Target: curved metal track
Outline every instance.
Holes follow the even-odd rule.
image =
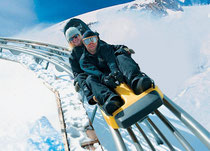
[[[21,40],[8,38],[0,38],[0,52],[4,49],[8,50],[14,55],[18,55],[21,53],[27,54],[35,57],[35,59],[39,59],[48,61],[50,63],[54,64],[56,68],[59,72],[63,71],[67,72],[72,78],[72,74],[70,65],[68,61],[68,57],[70,53],[67,48],[65,48],[61,47],[62,50],[58,49],[60,47],[44,43],[40,43],[38,42]],[[34,44],[36,44],[36,47],[34,47]],[[23,45],[18,45],[21,43]]]
[[[19,55],[20,53],[24,53],[33,56],[37,59],[44,60],[49,63],[54,64],[58,71],[64,71],[72,77],[71,68],[68,61],[68,57],[70,53],[67,48],[40,42],[26,40],[7,38],[0,38],[0,53],[5,50],[11,51],[15,55]],[[210,149],[209,132],[186,112],[173,102],[165,95],[163,100],[164,106],[168,108],[180,121],[184,123],[189,130],[197,137],[200,139],[203,144],[205,144],[208,149]],[[133,141],[134,145],[138,151],[142,151],[143,149],[140,143],[132,129],[135,126],[139,131],[139,132],[143,137],[152,151],[156,150],[151,142],[149,137],[144,131],[141,127],[139,123],[144,123],[148,128],[155,139],[157,144],[160,145],[164,143],[168,146],[169,150],[175,150],[171,143],[169,141],[164,134],[152,120],[149,116],[142,121],[133,124],[132,127],[127,128],[128,133]],[[191,145],[187,141],[181,134],[166,118],[158,109],[154,113],[166,126],[178,140],[185,150],[190,151],[194,150]],[[126,151],[127,149],[123,139],[118,129],[114,129],[109,126],[110,132],[112,134],[116,147],[118,151]],[[96,113],[97,105],[94,110],[91,119],[92,123]]]

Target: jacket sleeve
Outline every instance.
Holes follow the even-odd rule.
[[[112,73],[113,72],[115,71],[118,70],[114,54],[114,51],[111,45],[105,45],[101,50],[102,56],[103,54],[105,61],[106,59],[107,64],[109,67]]]
[[[96,76],[101,80],[103,79],[104,75],[99,69],[98,71],[98,68],[93,64],[89,61],[88,62],[87,56],[86,58],[84,53],[80,59],[80,66],[83,71],[88,74]]]
[[[109,45],[113,48],[114,52],[115,52],[120,49],[127,48],[129,48],[127,46],[123,45]]]
[[[80,67],[79,63],[79,59],[78,61],[76,57],[74,54],[75,53],[71,53],[70,57],[69,58],[69,62],[71,66],[73,74],[75,78],[79,75],[77,74],[83,73],[83,72]]]

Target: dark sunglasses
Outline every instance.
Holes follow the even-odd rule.
[[[80,34],[75,34],[75,35],[70,38],[69,37],[69,42],[73,41],[73,39],[78,37],[79,35]]]
[[[96,36],[92,36],[90,37],[84,38],[83,41],[85,45],[89,45],[90,43],[91,42],[96,43],[97,41],[97,37]]]

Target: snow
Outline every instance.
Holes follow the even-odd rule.
[[[1,139],[0,147],[10,151],[19,150],[32,150],[31,146],[32,147],[36,148],[35,145],[31,145],[30,141],[36,142],[38,137],[45,132],[45,133],[50,130],[52,132],[48,135],[53,135],[52,131],[53,132],[60,131],[60,125],[57,112],[57,106],[54,95],[41,81],[37,79],[34,73],[24,67],[20,64],[13,62],[0,59],[0,67],[1,71],[0,77],[1,81],[0,88],[1,95],[0,108],[2,114],[0,116],[1,125],[0,132],[0,141]],[[34,131],[38,131],[38,128],[42,128],[40,126],[36,126],[36,123],[45,118],[48,120],[43,120],[52,124],[47,125],[37,137],[38,132],[35,133]],[[49,137],[49,139],[54,138],[60,138],[56,141],[62,142],[60,134],[55,133],[57,134],[53,137]],[[44,146],[48,149],[48,144]]]
[[[210,124],[208,117],[210,116],[209,110],[210,66],[210,34],[209,5],[206,6],[199,6],[185,7],[183,12],[170,12],[170,15],[163,18],[157,18],[132,12],[115,12],[118,7],[114,8],[104,9],[85,14],[80,16],[86,23],[98,21],[98,23],[91,26],[92,30],[97,30],[100,34],[101,39],[113,44],[124,44],[135,50],[136,54],[132,56],[139,64],[142,70],[155,80],[156,83],[165,94],[202,124],[209,132]],[[57,117],[57,111],[55,103],[55,99],[52,92],[47,91],[46,87],[42,87],[40,81],[35,78],[23,69],[19,69],[17,65],[9,70],[14,72],[18,70],[16,74],[23,73],[20,77],[24,77],[24,80],[30,80],[27,82],[23,81],[17,82],[17,86],[22,86],[15,89],[21,98],[17,98],[17,94],[11,90],[7,91],[3,91],[12,79],[15,80],[10,72],[0,79],[3,86],[1,92],[5,92],[5,96],[1,96],[2,100],[10,97],[10,92],[15,94],[16,98],[11,100],[18,100],[13,107],[12,101],[0,101],[1,104],[5,104],[4,110],[5,115],[1,117],[5,122],[4,126],[0,126],[0,131],[5,133],[0,133],[1,142],[0,146],[10,145],[13,143],[11,150],[19,150],[15,147],[19,143],[21,150],[35,150],[36,145],[30,148],[28,141],[30,137],[37,141],[31,135],[35,136],[34,133],[29,133],[27,130],[37,124],[32,122],[31,126],[24,124],[33,121],[45,121],[49,120],[48,126],[52,134],[59,132],[59,127],[56,126],[54,117]],[[23,64],[27,64],[27,68],[35,72],[37,77],[43,80],[55,89],[59,91],[66,122],[69,138],[71,150],[82,150],[80,143],[88,139],[84,134],[84,128],[88,123],[84,110],[81,106],[80,97],[75,91],[72,84],[72,80],[67,77],[66,79],[55,80],[55,76],[64,74],[66,73],[57,73],[52,65],[47,71],[43,70],[42,66],[35,64],[31,58],[26,56],[18,58]],[[65,21],[45,29],[37,28],[17,36],[16,38],[28,39],[46,42],[67,47],[67,44],[62,32],[62,29],[66,21]],[[93,125],[104,149],[109,151],[116,150],[107,126],[98,109]],[[193,136],[191,132],[181,123],[165,108],[161,106],[160,110],[171,122],[188,140],[195,150],[208,150],[198,139]],[[50,92],[51,96],[41,97],[45,100],[37,99],[33,102],[38,103],[34,105],[26,99],[23,103],[28,108],[20,111],[17,107],[21,101],[23,92],[29,91],[29,88],[21,89],[26,83],[30,83],[32,92],[38,93],[36,87],[41,86],[40,90],[46,95]],[[151,116],[151,118],[164,132],[175,147],[176,150],[183,150],[183,148],[156,116]],[[153,144],[157,150],[168,150],[167,145],[156,146],[154,139],[145,125],[142,122],[140,125],[151,138]],[[121,133],[129,150],[136,150],[126,131],[121,129]],[[24,120],[10,123],[14,119],[9,116],[10,114],[8,106],[16,112],[16,116]],[[49,147],[49,143],[45,142],[40,133],[38,133],[39,140],[37,144],[41,144],[43,150],[48,150],[43,147]],[[140,134],[138,137],[145,151],[150,149]],[[94,106],[89,106],[85,101],[85,107],[90,117],[92,113]],[[8,60],[6,65],[1,62],[1,71],[9,69]],[[61,139],[57,139],[60,141],[53,145],[63,150]],[[13,131],[13,127],[23,127],[22,129]],[[10,131],[4,132],[8,126],[11,126]],[[10,53],[5,55],[11,59],[13,57]],[[36,106],[40,107],[40,112],[37,112]],[[29,96],[30,100],[39,96],[31,97]],[[17,137],[11,137],[14,132]],[[44,135],[52,140],[53,137]],[[44,104],[47,100],[52,102]],[[45,107],[43,112],[42,110],[43,105]],[[5,73],[0,73],[1,77]],[[27,117],[24,116],[27,111]],[[18,138],[21,138],[20,144]],[[52,129],[52,125],[56,130]],[[138,131],[134,128],[134,132]],[[33,130],[38,132],[38,129]]]
[[[80,146],[81,142],[86,142],[91,140],[85,135],[85,129],[89,124],[89,120],[83,107],[81,101],[80,103],[81,98],[79,94],[75,92],[73,82],[69,76],[65,74],[61,73],[57,71],[54,65],[49,65],[48,70],[45,70],[46,62],[41,65],[36,64],[36,63],[32,57],[22,54],[14,57],[10,51],[4,50],[2,56],[4,58],[20,62],[22,65],[30,71],[31,70],[35,73],[33,78],[32,76],[21,71],[20,72],[17,66],[12,67],[22,74],[20,77],[23,77],[21,82],[18,78],[21,84],[24,83],[31,83],[24,80],[26,79],[30,79],[29,81],[36,79],[34,82],[36,85],[29,88],[33,90],[32,92],[36,92],[38,90],[46,94],[46,90],[41,90],[44,88],[43,83],[49,87],[53,91],[55,90],[59,92],[59,97],[61,100],[61,104],[63,108],[64,117],[66,125],[66,130],[68,134],[68,138],[70,143],[71,149],[76,150],[83,150]],[[21,105],[25,107],[30,111],[27,112],[30,116],[29,120],[23,116],[26,112],[19,111],[22,115],[21,117],[25,119],[27,123],[31,121],[31,124],[27,124],[26,128],[29,132],[23,134],[25,144],[23,150],[48,150],[52,149],[57,151],[58,150],[64,150],[60,132],[60,127],[58,117],[57,107],[54,95],[52,100],[49,96],[46,98],[40,95],[43,99],[32,96],[37,101],[38,105],[43,104],[43,108],[46,113],[34,111],[27,107],[27,103]],[[14,124],[10,117],[6,117],[10,122],[10,124],[16,126],[16,122]],[[1,139],[7,138],[11,137],[7,135],[0,135]],[[2,145],[7,144],[11,146],[10,141],[2,142]],[[23,102],[27,102],[31,96],[30,95]],[[38,116],[32,117],[33,113],[38,113]],[[11,150],[15,150],[15,143]],[[8,77],[6,83],[11,79]],[[53,103],[49,103],[50,100],[54,102]],[[54,104],[53,108],[49,107]],[[3,97],[8,97],[8,94],[5,96]],[[21,92],[25,91],[20,89]],[[22,97],[21,93],[18,94]],[[44,101],[48,99],[48,102]],[[11,104],[10,100],[8,103]],[[20,85],[18,83],[17,87]],[[37,84],[39,87],[37,89]],[[99,147],[96,145],[97,149]],[[2,66],[5,67],[5,64]],[[23,125],[26,125],[24,122]],[[15,78],[11,77],[15,80]],[[34,105],[30,107],[34,107]]]

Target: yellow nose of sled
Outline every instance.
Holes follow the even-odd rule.
[[[130,126],[140,120],[141,120],[150,113],[156,110],[156,109],[162,105],[163,94],[157,86],[155,88],[151,88],[145,91],[139,95],[135,95],[133,91],[125,84],[124,83],[120,85],[115,89],[115,90],[118,95],[125,101],[124,105],[122,106],[117,110],[113,113],[113,116],[107,116],[102,110],[102,113],[106,121],[111,127],[115,129],[122,128],[126,128]]]

